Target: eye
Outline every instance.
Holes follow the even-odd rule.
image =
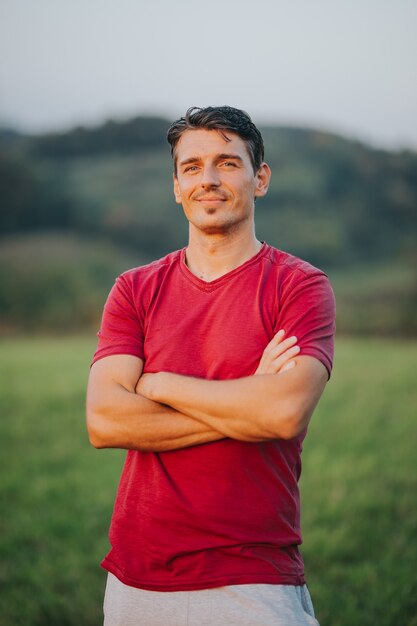
[[[226,161],[220,164],[223,166],[226,167],[236,167],[236,164],[234,162]]]
[[[199,166],[194,165],[190,165],[192,166],[189,166],[184,169],[184,173],[197,171],[198,167]]]

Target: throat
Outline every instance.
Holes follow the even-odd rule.
[[[220,278],[228,273],[234,269],[233,267],[228,268],[226,267],[216,273],[209,273],[202,271],[192,272],[194,271],[190,268],[189,268],[192,273],[196,275],[198,278],[207,283],[212,282],[217,279]]]
[[[209,283],[229,273],[245,263],[253,257],[256,256],[262,247],[262,243],[256,240],[256,245],[249,247],[245,250],[240,249],[231,254],[225,250],[215,253],[206,251],[202,255],[201,250],[196,250],[193,246],[189,246],[186,250],[184,261],[190,272],[203,281]]]

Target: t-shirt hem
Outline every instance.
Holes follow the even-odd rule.
[[[330,380],[332,372],[332,363],[328,358],[326,354],[310,347],[306,347],[308,348],[303,348],[300,352],[299,356],[310,356],[315,358],[322,363],[322,365],[327,369],[328,380]]]
[[[114,348],[110,348],[103,350],[98,350],[95,354],[91,363],[90,366],[91,367],[98,361],[109,356],[122,355],[127,355],[136,357],[144,361],[144,357],[143,353],[135,349],[128,345],[125,346],[121,346]]]
[[[118,578],[123,584],[137,588],[152,591],[189,591],[206,589],[226,586],[246,584],[278,584],[299,586],[306,584],[304,574],[285,574],[277,572],[273,573],[259,573],[259,572],[222,576],[217,578],[201,579],[197,581],[177,581],[172,583],[155,581],[151,582],[130,577],[123,572],[109,559],[105,558],[101,564],[101,567]]]

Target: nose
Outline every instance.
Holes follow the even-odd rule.
[[[201,186],[205,189],[210,189],[208,188],[218,187],[220,183],[219,176],[218,172],[216,167],[212,165],[206,165],[202,172],[201,182],[200,180]]]

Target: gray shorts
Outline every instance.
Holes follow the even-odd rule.
[[[320,626],[315,617],[310,595],[306,586],[259,584],[236,585],[193,591],[162,592],[142,590],[125,585],[109,572],[107,582],[104,603],[104,626]]]

